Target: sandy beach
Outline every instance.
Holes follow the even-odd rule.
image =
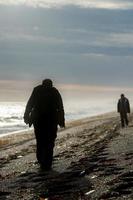
[[[31,129],[17,133],[0,137],[0,146],[1,150],[0,157],[0,165],[1,169],[0,174],[0,199],[3,200],[7,199],[12,200],[70,200],[113,199],[121,200],[128,199],[133,199],[133,121],[133,117],[131,114],[129,127],[121,130],[119,115],[115,113],[109,113],[93,117],[77,120],[67,124],[66,129],[59,129],[54,154],[53,170],[49,172],[41,172],[37,163],[35,155],[36,148],[33,130]]]

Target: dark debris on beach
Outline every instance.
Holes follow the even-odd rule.
[[[83,124],[79,124],[73,127],[64,130],[64,134],[60,134],[56,143],[55,153],[53,166],[53,170],[46,172],[40,171],[40,170],[35,158],[35,141],[33,138],[20,144],[15,144],[4,147],[1,148],[0,165],[1,169],[0,176],[0,200],[68,200],[93,200],[113,199],[122,200],[126,199],[130,200],[133,199],[133,143],[133,132],[132,121],[130,122],[130,126],[125,129],[121,129],[119,123],[119,117],[114,116],[104,117],[95,119]]]

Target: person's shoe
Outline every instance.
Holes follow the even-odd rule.
[[[40,169],[43,171],[50,171],[52,169],[51,166],[48,166],[40,165]]]

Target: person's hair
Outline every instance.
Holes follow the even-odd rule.
[[[53,83],[51,79],[45,79],[42,81],[42,85],[44,85],[44,86],[49,88],[53,86]]]
[[[122,94],[121,93],[121,97],[124,97],[126,95]]]

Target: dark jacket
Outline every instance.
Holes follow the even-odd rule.
[[[120,113],[130,113],[130,106],[129,101],[125,96],[124,98],[120,98],[117,105],[117,111]]]
[[[44,123],[47,122],[56,124],[62,126],[60,127],[64,127],[65,126],[64,111],[62,99],[60,94],[56,88],[54,87],[52,87],[48,88],[43,85],[39,85],[33,89],[33,91],[28,101],[25,112],[24,117],[25,124],[26,123],[30,124],[28,125],[30,126],[40,120],[44,120]]]

